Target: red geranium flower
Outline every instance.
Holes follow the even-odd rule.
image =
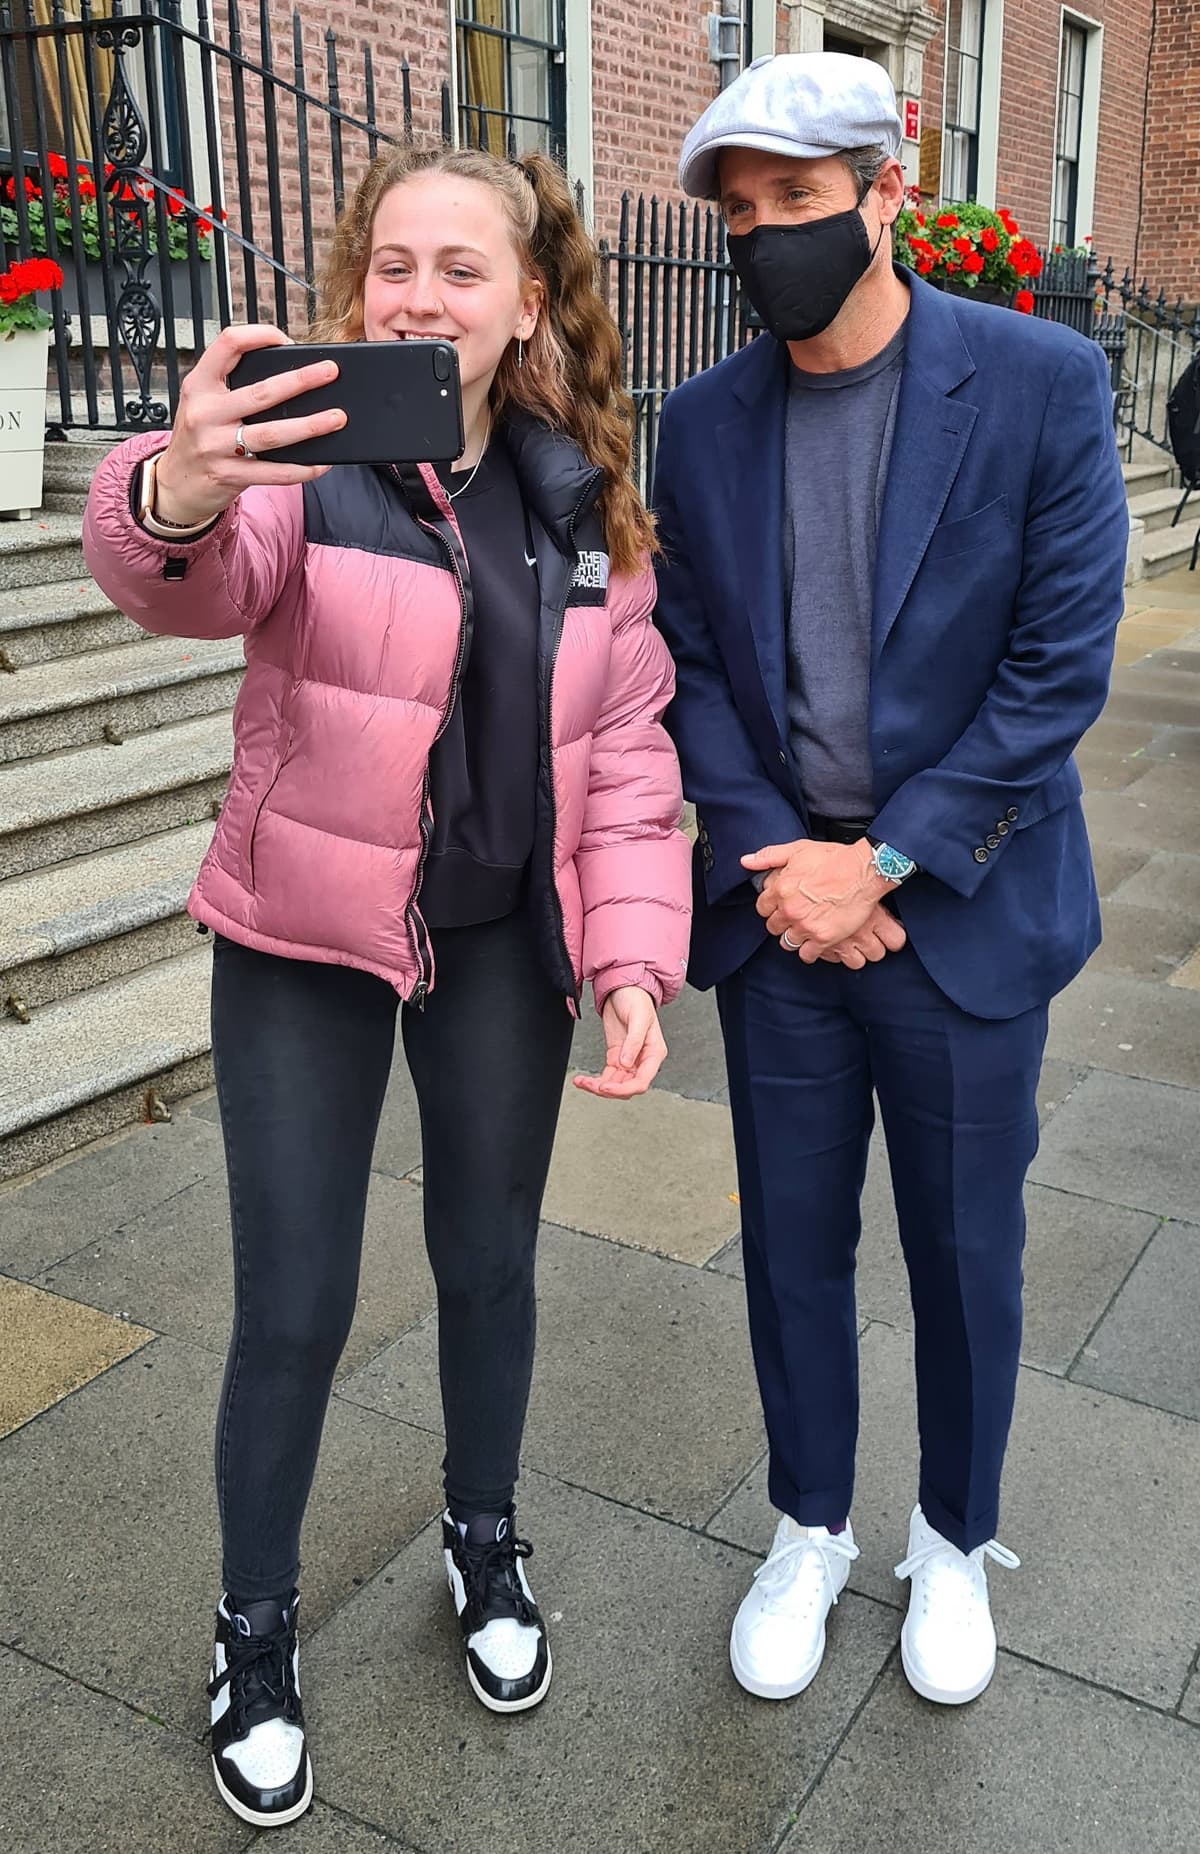
[[[919,260],[916,267],[919,275],[926,276],[933,270],[934,264],[931,258],[922,256]]]
[[[1006,231],[1013,237],[1017,237],[1021,234],[1019,225],[1011,213],[1004,209],[1000,209],[997,214]]]
[[[973,245],[970,238],[964,236],[954,239],[952,242],[954,250],[964,257],[973,250]]]
[[[985,252],[992,253],[998,249],[999,237],[993,226],[985,226],[982,230],[980,236],[980,242]]]
[[[70,170],[65,160],[61,155],[51,152],[47,158],[47,169],[52,179],[59,180],[67,178]]]
[[[1027,289],[1017,290],[1014,300],[1014,306],[1017,311],[1026,314],[1032,314],[1035,304],[1035,299],[1033,293]]]
[[[939,215],[935,222],[937,227],[941,229],[953,229],[959,225],[960,221],[957,215],[947,212]]]
[[[984,258],[977,252],[973,252],[964,258],[962,267],[966,272],[977,275],[984,270]]]

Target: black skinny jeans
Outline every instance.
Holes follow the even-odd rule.
[[[230,1192],[235,1271],[234,1326],[217,1423],[216,1468],[226,1587],[247,1602],[287,1591],[299,1578],[299,1538],[333,1379],[354,1315],[370,1166],[393,1053],[397,995],[386,982],[356,970],[277,957],[216,939],[212,1007],[214,1055]],[[423,1012],[404,1007],[401,1032],[422,1118],[425,1238],[437,1289],[447,1500],[463,1510],[501,1511],[513,1496],[532,1368],[535,1329],[534,1264],[537,1229],[572,1037],[571,1015],[539,966],[527,917],[521,912],[502,921],[435,933],[436,984]]]

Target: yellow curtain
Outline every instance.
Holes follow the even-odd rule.
[[[480,106],[489,111],[502,111],[504,107],[504,41],[485,32],[468,31],[466,35],[466,102],[475,108],[468,115],[469,141],[502,158],[507,152],[506,124],[501,115],[480,116],[474,112]],[[477,24],[497,28],[503,27],[503,0],[475,0],[474,19]]]
[[[92,147],[86,76],[86,50],[84,34],[62,34],[61,39],[64,48],[65,96],[60,92],[59,63],[55,37],[41,37],[37,42],[43,92],[48,147],[55,152],[65,152],[66,138],[64,116],[68,110],[76,162],[103,162],[102,149]],[[98,47],[90,34],[98,116],[102,116],[111,89],[113,73],[113,54]],[[52,0],[33,0],[34,19],[40,26],[53,24]],[[68,18],[80,19],[78,0],[65,0],[64,10]],[[107,17],[108,7],[99,3],[92,8],[92,17]],[[27,146],[32,144],[32,134],[26,129]]]

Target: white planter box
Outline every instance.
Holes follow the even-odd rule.
[[[47,359],[49,330],[17,330],[0,339],[0,513],[15,513],[26,518],[41,505],[46,413]]]

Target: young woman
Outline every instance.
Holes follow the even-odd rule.
[[[535,1238],[580,989],[590,979],[608,1033],[605,1069],[577,1085],[616,1098],[643,1092],[666,1054],[655,1012],[684,979],[690,889],[677,760],[659,721],[672,691],[672,665],[653,627],[652,527],[629,478],[630,412],[619,386],[619,337],[595,289],[594,255],[558,169],[539,156],[513,164],[476,152],[399,150],[372,165],[338,227],[324,281],[318,340],[446,338],[458,348],[467,444],[454,469],[273,464],[271,450],[340,425],[342,413],[254,424],[250,451],[242,421],[333,374],[328,363],[234,393],[225,380],[243,351],[286,339],[269,327],[226,329],[186,379],[172,433],[137,436],[108,457],[91,487],[84,538],[89,568],[114,602],[149,630],[186,636],[245,635],[248,668],[235,715],[235,764],[221,818],[189,907],[214,934],[213,1044],[230,1186],[236,1281],[234,1328],[217,1426],[216,1463],[224,1562],[211,1687],[214,1768],[220,1793],[241,1818],[262,1826],[296,1819],[313,1794],[296,1673],[299,1537],[331,1384],[353,1315],[369,1167],[392,1056],[396,1006],[422,1118],[426,1239],[438,1292],[441,1384],[446,1428],[444,1554],[473,1693],[493,1711],[523,1710],[544,1698],[552,1670],[545,1628],[529,1587],[512,1503],[533,1358]]]

